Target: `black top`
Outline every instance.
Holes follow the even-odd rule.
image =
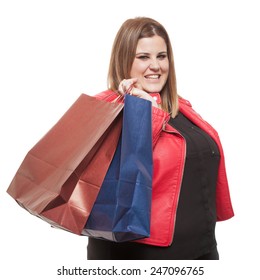
[[[179,131],[186,140],[186,159],[177,212],[175,230],[173,241],[170,247],[162,247],[154,246],[132,242],[118,243],[91,238],[89,238],[88,247],[88,259],[121,259],[125,260],[130,259],[154,259],[152,260],[161,259],[177,260],[186,259],[195,259],[210,252],[216,245],[215,235],[216,213],[215,194],[219,160],[220,155],[216,144],[212,138],[186,118],[181,112],[174,119],[170,119],[169,124]]]

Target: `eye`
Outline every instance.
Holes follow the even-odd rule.
[[[156,57],[160,60],[163,60],[167,58],[167,54],[161,54]]]
[[[148,60],[149,58],[149,56],[145,55],[144,55],[137,56],[137,59],[144,60]]]

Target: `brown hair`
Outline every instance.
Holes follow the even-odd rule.
[[[160,23],[150,18],[144,17],[138,17],[136,18],[127,20],[123,23],[116,36],[113,44],[108,75],[108,86],[112,91],[117,91],[120,82],[124,79],[129,79],[132,65],[135,57],[138,40],[142,38],[152,37],[157,35],[163,38],[166,44],[169,63],[169,75],[166,83],[160,94],[161,94],[162,104],[162,109],[174,116],[176,115],[178,108],[178,99],[176,83],[176,79],[173,54],[171,43],[166,30]]]

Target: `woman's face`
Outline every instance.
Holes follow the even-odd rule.
[[[137,46],[136,53],[132,66],[130,73],[131,78],[138,78],[137,82],[135,85],[136,87],[149,93],[160,92],[164,86],[167,80],[169,71],[169,63],[166,44],[163,38],[157,35],[152,37],[139,39]]]

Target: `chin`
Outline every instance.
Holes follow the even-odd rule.
[[[160,93],[160,92],[162,89],[162,87],[148,87],[144,88],[145,91],[149,93]]]
[[[158,83],[159,84],[149,84],[145,83],[147,84],[143,84],[143,90],[149,93],[160,93],[163,87],[163,85]]]

